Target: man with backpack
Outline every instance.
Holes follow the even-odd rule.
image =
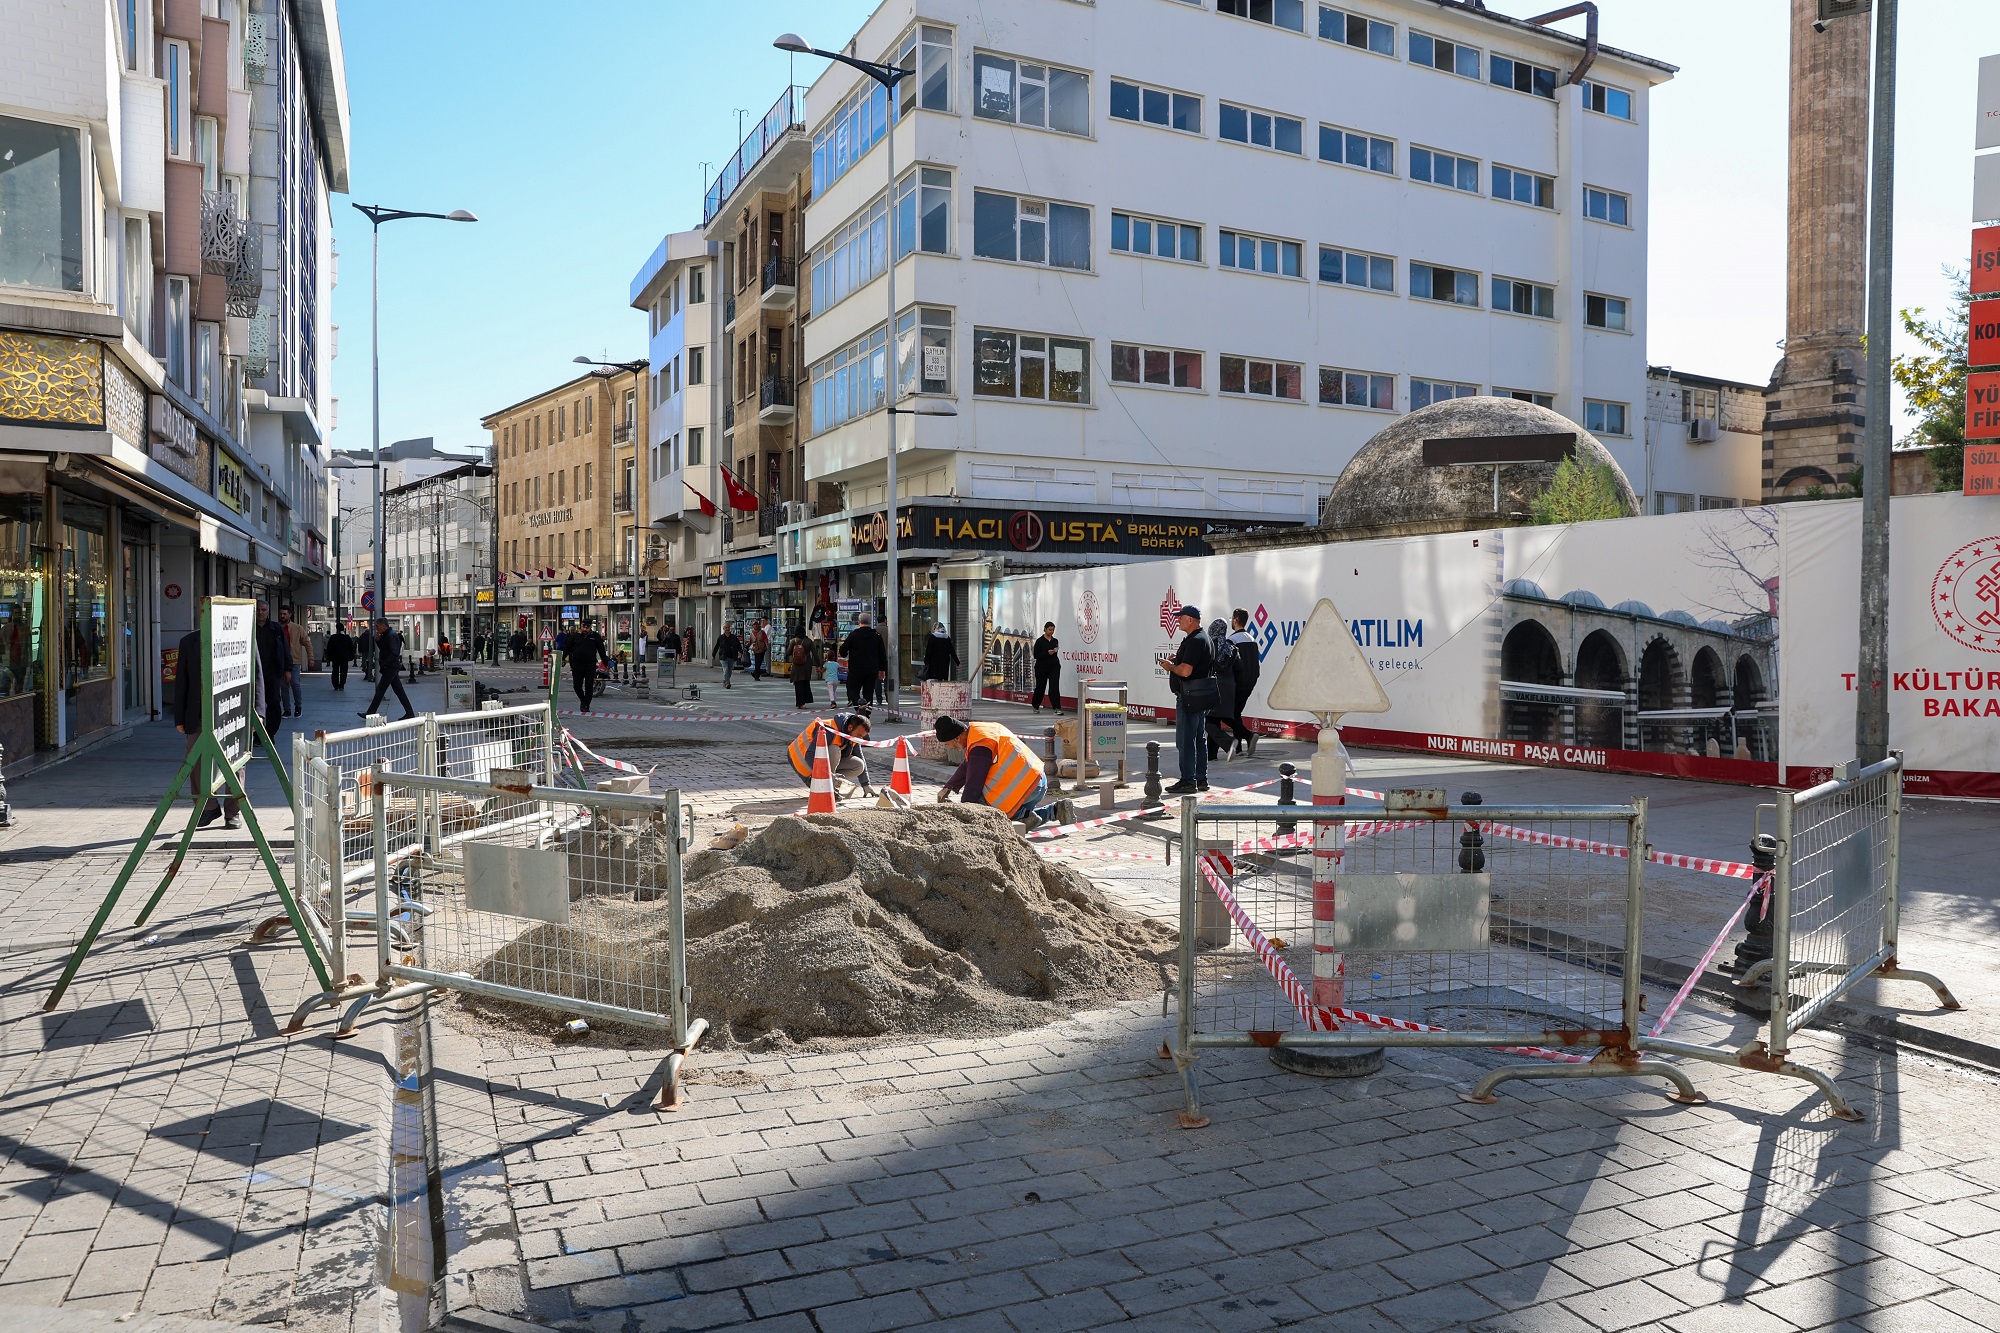
[[[1233,632],[1227,637],[1235,679],[1231,716],[1224,720],[1233,738],[1231,748],[1223,754],[1225,759],[1235,761],[1255,756],[1256,736],[1247,729],[1243,719],[1244,709],[1261,676],[1261,653],[1255,639],[1248,630],[1249,614],[1241,607],[1232,612]]]

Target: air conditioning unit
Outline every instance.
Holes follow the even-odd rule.
[[[1714,443],[1718,438],[1718,422],[1711,418],[1697,418],[1688,422],[1688,438],[1691,443]]]
[[[783,504],[783,521],[786,526],[807,522],[813,517],[811,504],[799,501],[790,501]]]

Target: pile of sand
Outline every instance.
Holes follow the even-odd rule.
[[[1157,923],[1116,915],[1088,881],[1068,867],[1045,862],[1011,824],[989,808],[950,805],[781,819],[732,850],[694,852],[685,863],[686,947],[694,1015],[709,1020],[712,1040],[767,1042],[921,1034],[961,1035],[1039,1025],[1077,1009],[1159,991],[1175,933]],[[569,923],[535,927],[488,961],[478,974],[505,983],[551,948],[586,952],[594,976],[580,980],[576,997],[630,1004],[633,980],[664,988],[667,950],[666,905],[650,885],[634,885],[630,897],[593,894],[573,903]]]

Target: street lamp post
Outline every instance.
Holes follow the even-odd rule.
[[[868,61],[836,52],[811,47],[796,34],[786,33],[775,39],[774,47],[792,54],[812,54],[850,66],[881,84],[886,94],[888,126],[884,133],[887,173],[885,204],[889,235],[886,275],[887,319],[885,329],[885,406],[894,406],[898,380],[896,325],[895,269],[897,264],[894,137],[896,119],[896,85],[916,71],[887,63]],[[900,584],[897,498],[898,444],[895,418],[902,413],[891,411],[885,414],[888,436],[885,470],[886,550],[888,589],[884,626],[887,650],[889,707],[892,718],[900,715],[900,664],[899,617]]]
[[[633,609],[631,632],[633,664],[637,665],[639,636],[641,632],[641,603],[639,595],[638,516],[635,485],[630,495],[634,514],[634,550],[628,573]],[[651,370],[647,360],[613,362],[594,359],[579,355],[573,358],[573,363],[601,366],[625,371],[633,375],[635,392]],[[639,473],[638,460],[639,454],[635,415],[632,423],[634,432],[634,481]],[[614,469],[610,482],[614,500],[613,527],[616,532],[615,505],[619,478]],[[614,618],[612,641],[615,648],[616,634]],[[616,404],[612,421],[617,421]],[[615,462],[615,448],[611,456]]]
[[[458,209],[448,213],[422,212],[355,203],[354,207],[370,219],[372,226],[371,322],[371,388],[372,438],[371,449],[373,525],[373,559],[376,572],[376,606],[372,615],[379,617],[385,615],[384,580],[380,571],[383,564],[383,519],[380,446],[379,233],[384,222],[418,218],[470,222],[479,220],[470,211]]]

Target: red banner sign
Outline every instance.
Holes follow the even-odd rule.
[[[1970,310],[1968,365],[1972,367],[2000,366],[2000,298],[1971,301]]]
[[[1968,375],[1964,435],[1967,440],[1987,439],[2000,437],[2000,372],[1981,372]]]
[[[1964,449],[1962,494],[1969,496],[1987,496],[2000,495],[2000,444],[1969,444]]]
[[[390,598],[387,603],[387,612],[392,613],[425,613],[437,611],[437,602],[435,598]]]
[[[2000,293],[2000,225],[1973,229],[1969,280],[1971,292],[1975,295]]]

